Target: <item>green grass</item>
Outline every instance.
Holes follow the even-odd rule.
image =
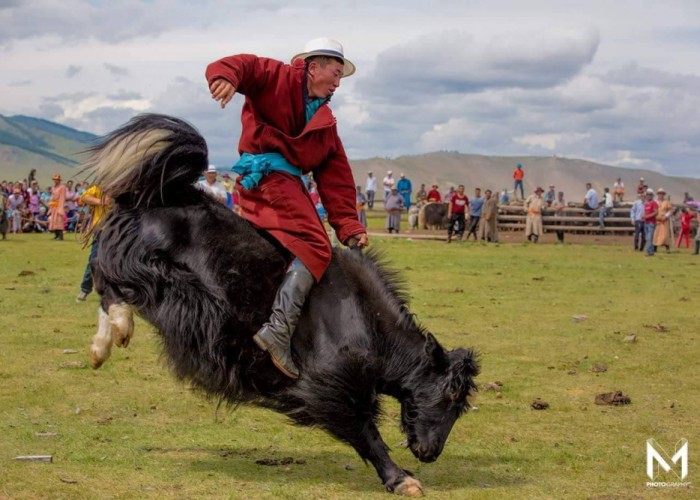
[[[389,400],[381,430],[396,462],[418,475],[431,498],[626,498],[648,496],[697,498],[696,489],[650,490],[645,487],[645,441],[652,436],[670,452],[681,436],[690,440],[690,482],[700,475],[697,447],[700,443],[700,383],[697,374],[698,345],[697,310],[700,300],[699,259],[685,252],[646,258],[626,247],[471,243],[462,245],[374,238],[373,244],[384,249],[393,265],[402,270],[410,289],[412,309],[446,347],[473,346],[481,352],[482,373],[478,385],[498,380],[505,384],[501,394],[482,390],[472,402],[479,408],[457,422],[442,456],[434,464],[421,464],[399,445],[403,438],[398,429],[397,405]],[[84,305],[73,302],[88,254],[73,241],[53,242],[47,235],[21,235],[0,244],[0,498],[387,498],[372,468],[364,466],[353,450],[317,430],[295,427],[273,412],[247,407],[215,410],[217,404],[175,382],[160,358],[157,337],[146,323],[139,321],[130,348],[116,350],[106,365],[96,372],[88,368],[88,347],[96,326],[97,299],[92,295]],[[627,407],[595,406],[595,394],[619,389],[633,399]],[[306,462],[274,467],[255,465],[256,459],[290,457]],[[13,461],[16,455],[53,454],[52,464]],[[551,404],[549,410],[533,411],[529,404],[538,396]],[[607,373],[590,372],[594,363],[607,365]],[[670,330],[662,334],[646,326],[661,323]],[[636,333],[637,343],[623,343],[624,336]],[[589,318],[577,324],[571,316],[582,314]],[[85,369],[64,365],[81,360]],[[22,270],[34,271],[34,275],[18,276]],[[78,354],[63,354],[63,349],[76,349]],[[42,432],[57,433],[52,437],[37,436]]]

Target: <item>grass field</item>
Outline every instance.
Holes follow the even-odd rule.
[[[388,401],[382,431],[396,461],[419,477],[431,498],[632,498],[643,497],[698,498],[695,480],[700,476],[700,401],[698,307],[700,303],[700,259],[685,252],[646,258],[622,246],[501,244],[488,246],[474,243],[449,246],[437,241],[372,240],[406,276],[417,318],[448,347],[473,346],[481,352],[482,373],[477,383],[503,382],[501,393],[482,390],[472,402],[477,408],[457,423],[438,462],[422,465],[400,444],[396,403]],[[160,359],[157,338],[148,325],[139,320],[130,348],[116,350],[107,364],[97,372],[89,368],[88,347],[96,326],[97,297],[77,305],[74,300],[87,256],[75,241],[54,242],[46,235],[20,235],[0,244],[0,498],[387,498],[372,468],[364,465],[352,449],[316,430],[294,427],[276,413],[249,407],[228,410],[175,382]],[[646,488],[646,439],[655,438],[671,455],[680,437],[690,442],[689,488],[663,489]],[[595,406],[595,394],[621,389],[633,402],[627,406]],[[53,455],[53,463],[13,461],[17,455]],[[259,466],[255,460],[293,458],[291,465]],[[536,397],[551,404],[547,410],[535,411],[529,406]],[[673,473],[661,474],[658,481],[678,481]],[[595,364],[605,365],[608,371],[593,373]],[[636,343],[623,342],[624,337],[635,334]]]

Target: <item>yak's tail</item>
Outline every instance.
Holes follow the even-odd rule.
[[[161,206],[184,190],[191,189],[192,185],[206,168],[208,163],[208,152],[205,140],[193,126],[177,118],[156,114],[143,114],[135,117],[120,128],[108,134],[96,145],[88,150],[89,156],[83,169],[104,194],[119,200],[130,200],[130,204],[137,205],[144,203],[150,206]]]

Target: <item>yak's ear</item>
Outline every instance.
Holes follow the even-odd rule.
[[[452,401],[456,401],[468,395],[471,390],[476,390],[476,386],[473,380],[479,373],[480,369],[476,353],[471,349],[458,349],[452,353],[458,352],[460,356],[454,361],[449,370],[449,381],[447,391],[449,396]]]
[[[428,333],[426,337],[425,346],[425,351],[431,362],[432,366],[439,368],[443,368],[448,364],[448,360],[445,351],[432,334]]]

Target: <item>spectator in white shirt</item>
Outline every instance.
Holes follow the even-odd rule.
[[[388,171],[386,176],[383,180],[384,196],[384,201],[388,198],[395,183],[395,179],[392,177],[393,173],[392,170]]]
[[[373,172],[369,170],[368,175],[366,182],[365,192],[367,200],[367,206],[370,210],[373,209],[375,195],[377,188],[377,179],[373,176]]]
[[[197,182],[197,187],[205,192],[221,203],[226,204],[227,200],[227,192],[225,187],[221,182],[217,181],[217,170],[214,165],[210,165],[204,175],[205,179]]]
[[[609,188],[604,188],[603,202],[603,206],[601,206],[599,216],[599,224],[601,229],[605,227],[604,221],[605,217],[609,216],[612,212],[613,206],[613,198]]]

